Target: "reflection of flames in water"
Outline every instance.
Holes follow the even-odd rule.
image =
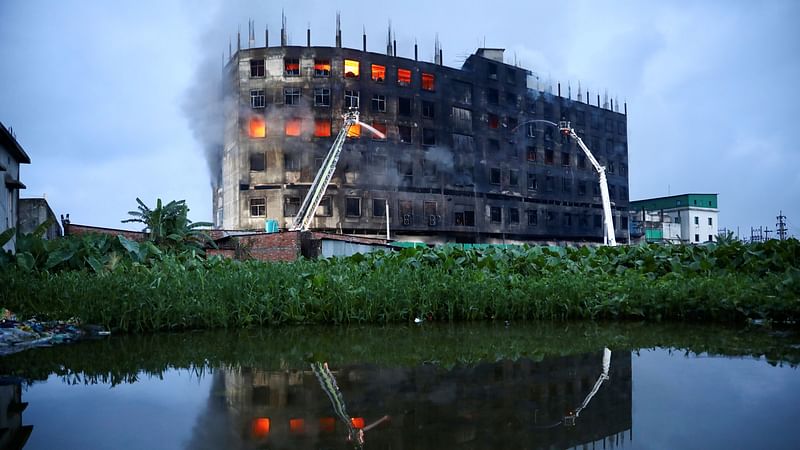
[[[264,119],[259,117],[251,117],[249,124],[249,133],[250,137],[255,138],[262,138],[266,136],[266,124]]]

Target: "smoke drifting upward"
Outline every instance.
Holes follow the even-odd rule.
[[[222,88],[222,70],[220,59],[214,57],[206,50],[211,46],[201,46],[203,54],[197,67],[193,80],[185,92],[181,106],[194,136],[201,146],[209,169],[212,188],[220,184],[222,155],[224,136],[224,114]]]

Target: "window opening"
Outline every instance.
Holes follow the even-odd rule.
[[[300,76],[300,68],[299,59],[295,58],[284,58],[284,74],[287,76]]]
[[[300,136],[301,132],[301,127],[302,123],[300,118],[288,118],[285,123],[285,136]]]
[[[358,78],[360,73],[360,65],[359,61],[355,60],[345,59],[344,62],[344,78]]]
[[[386,96],[384,95],[375,94],[372,98],[372,107],[373,111],[378,112],[386,112]]]
[[[314,88],[314,102],[315,106],[330,106],[330,88]]]
[[[315,123],[314,136],[317,137],[331,137],[331,119],[315,119]]]
[[[295,217],[298,213],[300,206],[300,197],[284,197],[284,217]]]
[[[262,89],[258,90],[250,90],[251,108],[265,108],[265,90]]]
[[[266,216],[266,202],[264,198],[251,198],[250,201],[250,212],[251,216],[256,217],[261,217]]]
[[[324,59],[314,59],[314,77],[329,77],[330,75],[331,65],[330,60]]]
[[[423,72],[421,77],[422,85],[422,89],[429,91],[434,91],[435,85],[435,78],[433,74]]]
[[[371,77],[373,81],[381,83],[385,82],[386,68],[382,65],[372,64],[371,69]]]
[[[359,91],[355,90],[345,90],[345,108],[359,108]]]
[[[284,88],[284,101],[285,105],[298,105],[300,102],[301,92],[301,88]]]
[[[265,77],[265,60],[261,59],[255,60],[250,60],[250,77]]]
[[[407,86],[411,84],[411,71],[407,69],[397,68],[397,79],[398,85]]]
[[[264,118],[256,116],[250,118],[249,125],[249,134],[251,138],[264,138],[266,135],[266,126]]]

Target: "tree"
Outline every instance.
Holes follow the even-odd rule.
[[[213,226],[208,222],[192,222],[187,216],[189,209],[184,200],[176,201],[174,200],[162,205],[162,201],[159,197],[155,209],[150,209],[141,199],[136,198],[138,205],[138,211],[129,211],[128,213],[132,218],[122,220],[123,223],[137,222],[145,225],[143,232],[147,233],[148,239],[158,246],[180,250],[190,247],[201,249],[206,242],[213,245],[213,241],[207,233],[199,228]]]

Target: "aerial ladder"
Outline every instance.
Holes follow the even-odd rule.
[[[587,395],[579,407],[569,413],[565,416],[563,421],[565,426],[574,426],[576,420],[579,416],[582,410],[586,408],[591,400],[599,390],[603,383],[605,381],[609,379],[609,374],[611,355],[611,350],[607,348],[604,348],[602,362],[602,371],[591,390]]]
[[[571,126],[569,121],[560,121],[558,125],[559,130],[563,135],[568,136],[575,140],[579,146],[591,163],[599,176],[599,185],[603,209],[605,234],[605,244],[609,246],[617,246],[616,242],[611,211],[611,206],[606,175],[604,166],[600,165],[579,136]]]
[[[359,125],[382,138],[386,137],[379,131],[359,120],[359,111],[350,108],[343,116],[344,122],[313,181],[289,230],[294,231],[306,231],[309,227],[316,210],[324,196],[335,171],[342,149],[351,128],[355,125]]]

